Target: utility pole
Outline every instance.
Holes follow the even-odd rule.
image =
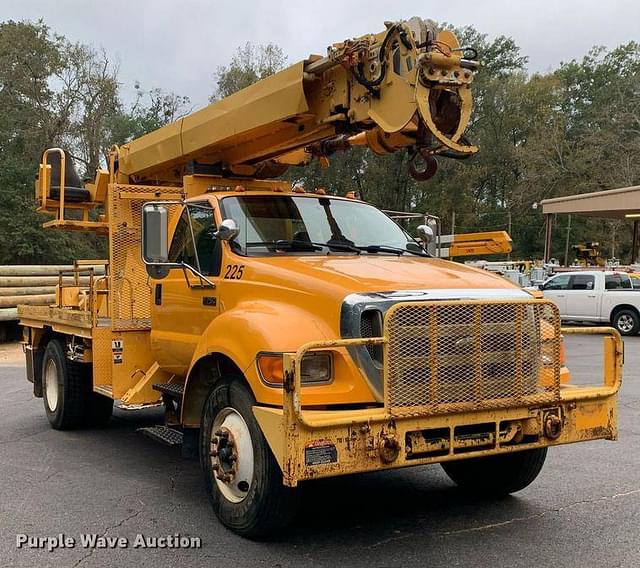
[[[564,266],[569,266],[568,262],[569,252],[570,231],[571,229],[571,214],[569,214],[568,217],[568,221],[567,228],[565,245]]]
[[[451,227],[452,245],[453,243],[453,236],[455,233],[455,225],[456,219],[455,210],[453,210],[452,213]],[[453,260],[453,256],[449,256],[449,260]]]
[[[510,207],[507,211],[508,217],[508,236],[512,238],[511,234],[512,232],[512,217],[511,210]],[[508,253],[508,260],[511,260],[511,253]]]
[[[615,259],[616,246],[617,234],[617,222],[615,221],[613,222],[612,223],[612,236],[611,255],[611,259]]]

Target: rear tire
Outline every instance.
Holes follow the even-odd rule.
[[[547,453],[547,448],[540,448],[510,453],[441,463],[446,474],[462,489],[475,495],[486,496],[502,496],[522,490],[534,481],[542,469]]]
[[[212,389],[205,403],[200,432],[200,459],[204,474],[206,488],[214,513],[224,525],[239,535],[250,538],[260,538],[273,533],[287,525],[294,516],[298,502],[297,490],[284,486],[282,473],[253,414],[252,408],[257,402],[240,377],[222,378]],[[228,451],[236,454],[230,463],[226,463]],[[231,478],[227,482],[216,477],[228,473]],[[215,434],[222,431],[223,436]]]
[[[615,329],[622,335],[628,336],[637,334],[640,330],[640,318],[637,312],[631,309],[624,308],[616,311],[612,319],[612,323]]]
[[[68,360],[65,354],[65,342],[61,339],[52,339],[48,344],[45,351],[42,367],[42,385],[45,410],[50,423],[54,429],[63,430],[74,429],[80,427],[103,427],[107,425],[112,415],[113,409],[113,399],[92,391],[92,366],[88,363],[81,363]]]
[[[53,338],[47,345],[43,359],[42,374],[43,396],[45,411],[52,428],[59,430],[65,430],[77,428],[82,424],[84,418],[86,385],[87,381],[86,373],[79,364],[68,361],[65,356],[63,340]]]

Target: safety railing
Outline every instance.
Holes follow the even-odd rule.
[[[563,335],[603,335],[604,360],[603,365],[603,384],[590,387],[582,386],[573,389],[569,388],[562,392],[562,400],[581,400],[598,399],[616,394],[621,388],[624,358],[624,344],[620,333],[612,327],[597,327],[571,328],[563,327],[561,330]],[[576,386],[569,383],[568,387]]]
[[[303,358],[310,351],[356,347],[365,347],[371,345],[383,345],[385,350],[385,376],[387,378],[389,338],[385,329],[385,335],[381,337],[317,341],[304,344],[294,353],[283,354],[284,374],[284,407],[283,411],[286,430],[299,425],[310,429],[352,425],[355,421],[348,411],[336,411],[336,419],[328,419],[325,411],[320,419],[313,418],[314,412],[305,412],[302,397],[302,376],[301,371]],[[602,399],[618,393],[622,379],[623,353],[624,346],[620,334],[611,327],[593,327],[591,328],[561,328],[562,335],[577,334],[604,335],[604,375],[603,384],[589,387],[573,384],[561,385],[559,399],[549,399],[549,402],[579,400]],[[393,411],[389,404],[388,396],[385,396],[385,404],[370,411],[370,422],[381,422],[402,419],[403,415]],[[525,397],[521,400],[513,399],[508,406],[529,406],[534,404],[533,399],[529,400]],[[422,413],[412,413],[410,417],[433,416],[425,407]],[[450,409],[450,414],[473,410],[471,408]],[[496,409],[507,406],[497,404]],[[385,391],[389,388],[385,383]],[[556,365],[559,366],[559,356]]]
[[[58,205],[58,218],[64,221],[65,197],[65,192],[66,158],[64,150],[60,148],[56,147],[47,149],[43,154],[38,179],[40,193],[39,198],[43,210],[47,210],[47,200],[52,181],[51,176],[52,168],[48,162],[48,158],[51,153],[58,153],[60,157],[60,182]]]

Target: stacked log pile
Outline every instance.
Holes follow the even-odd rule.
[[[0,321],[18,321],[17,305],[49,305],[55,303],[55,288],[59,281],[58,275],[60,270],[73,270],[73,265],[5,265],[0,267]],[[63,284],[74,285],[75,281],[74,277],[69,275],[63,278]],[[94,266],[94,275],[104,275],[104,266]],[[81,286],[89,286],[89,276],[81,276],[79,280]]]

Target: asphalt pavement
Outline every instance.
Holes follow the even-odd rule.
[[[516,495],[495,501],[483,501],[461,495],[437,465],[388,472],[316,481],[303,487],[303,508],[293,527],[267,542],[250,542],[234,535],[218,523],[210,510],[197,462],[181,460],[178,449],[162,446],[136,432],[137,427],[160,422],[163,414],[157,409],[132,413],[119,410],[106,430],[59,432],[50,430],[41,399],[34,399],[20,359],[0,355],[0,567],[75,567],[126,566],[162,568],[166,566],[251,567],[386,567],[489,566],[636,567],[640,565],[640,337],[627,338],[624,381],[620,397],[620,438],[618,442],[596,441],[551,449],[544,468],[536,482]],[[600,337],[570,336],[566,338],[568,365],[583,382],[599,382],[601,373]],[[137,534],[152,538],[178,534],[201,539],[200,549],[132,548]],[[50,551],[17,546],[17,538],[51,537],[61,542],[75,540],[76,546]],[[126,538],[128,548],[83,548],[79,542],[82,534]]]

